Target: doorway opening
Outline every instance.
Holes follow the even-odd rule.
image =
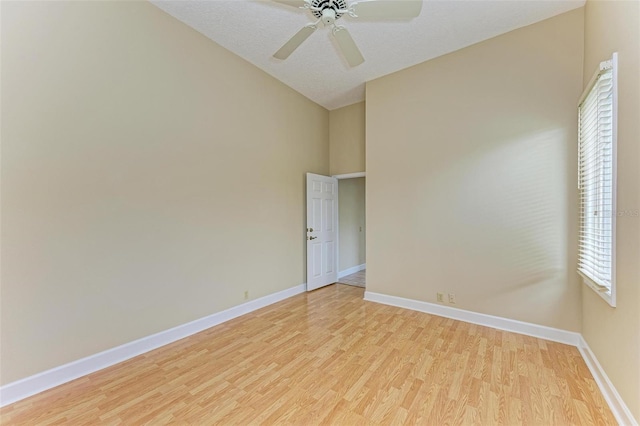
[[[352,174],[334,176],[338,181],[338,283],[361,287],[366,287],[366,215],[365,211],[366,201],[366,180],[365,173],[354,173]]]

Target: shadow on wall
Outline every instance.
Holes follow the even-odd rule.
[[[568,150],[567,133],[563,128],[497,141],[478,141],[479,150],[467,153],[454,162],[444,162],[448,168],[435,171],[435,179],[424,183],[420,189],[429,201],[427,206],[416,207],[414,212],[429,218],[441,218],[443,223],[434,223],[424,228],[423,239],[427,239],[443,261],[435,263],[434,277],[451,282],[471,283],[465,287],[465,294],[481,306],[484,300],[494,303],[501,298],[512,305],[515,300],[533,304],[538,298],[546,304],[556,299],[560,304],[567,289],[567,281],[572,274],[576,248],[571,239],[575,232],[569,222],[571,197],[567,182],[568,170],[573,170],[573,151]],[[512,297],[515,291],[527,297]],[[483,283],[474,288],[473,282]],[[447,185],[438,185],[445,180]]]

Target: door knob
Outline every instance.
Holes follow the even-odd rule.
[[[312,236],[307,239],[312,240],[313,240],[317,238],[317,237]]]
[[[313,228],[307,228],[307,232],[313,232]]]

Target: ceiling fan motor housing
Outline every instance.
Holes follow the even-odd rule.
[[[325,25],[332,25],[334,21],[340,18],[344,14],[339,12],[347,10],[347,4],[346,0],[312,0],[311,2],[312,12],[314,16],[321,19]]]

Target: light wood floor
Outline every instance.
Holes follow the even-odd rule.
[[[302,294],[133,359],[1,409],[2,424],[163,424],[168,423],[217,424],[409,424],[432,425],[457,424],[616,424],[576,348],[403,309],[362,301],[363,289],[344,285],[333,285],[310,293]]]

